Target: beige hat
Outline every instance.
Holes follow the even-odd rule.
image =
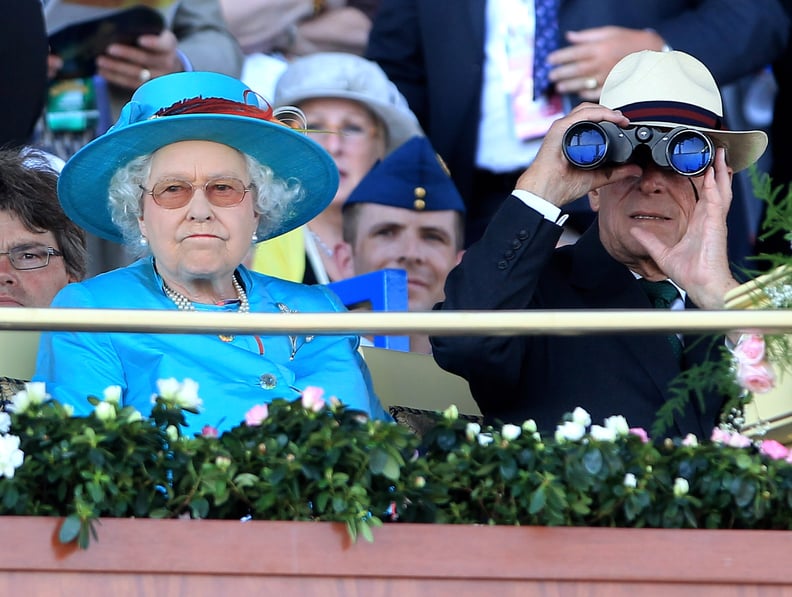
[[[600,102],[604,106],[622,111],[630,120],[632,125],[647,125],[668,128],[684,126],[707,133],[717,144],[726,147],[728,164],[737,172],[746,168],[755,162],[764,152],[768,143],[767,136],[763,131],[730,131],[723,129],[723,111],[720,91],[712,75],[702,63],[690,55],[679,51],[661,52],[645,50],[627,55],[614,66],[603,84]]]
[[[296,59],[290,63],[277,82],[274,97],[275,106],[299,105],[301,101],[320,98],[337,98],[354,100],[364,105],[382,120],[387,130],[388,143],[386,149],[388,153],[415,135],[423,135],[420,125],[404,97],[376,63],[353,54],[338,52],[320,52]]]

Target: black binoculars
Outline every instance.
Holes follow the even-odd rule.
[[[714,160],[715,148],[711,139],[700,131],[685,127],[678,127],[668,130],[646,125],[632,126],[623,129],[608,121],[598,122],[582,121],[574,124],[565,132],[562,143],[562,150],[567,160],[573,165],[582,169],[593,169],[608,165],[616,165],[628,162],[638,148],[643,147],[650,151],[651,158],[656,165],[665,168],[669,168],[679,174],[692,177],[702,175]]]

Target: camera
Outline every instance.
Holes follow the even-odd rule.
[[[582,169],[593,169],[609,165],[624,164],[631,160],[635,151],[641,148],[648,150],[652,160],[657,166],[670,169],[681,175],[692,177],[702,175],[711,165],[714,159],[715,148],[711,139],[700,131],[682,126],[667,130],[648,125],[630,126],[623,129],[608,121],[598,122],[582,121],[572,125],[565,133],[562,142],[562,151],[567,160],[573,165]]]

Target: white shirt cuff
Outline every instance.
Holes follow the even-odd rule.
[[[568,214],[562,214],[560,208],[552,204],[546,200],[528,191],[516,189],[511,193],[523,202],[524,204],[538,212],[547,220],[556,224],[562,226],[568,218]]]

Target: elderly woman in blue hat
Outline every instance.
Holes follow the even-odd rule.
[[[303,225],[328,205],[335,193],[339,177],[330,156],[317,143],[279,122],[269,107],[261,108],[257,97],[241,81],[216,73],[190,72],[159,77],[140,87],[109,132],[87,145],[68,161],[59,180],[59,195],[66,213],[81,226],[100,237],[138,247],[145,255],[131,265],[67,287],[55,297],[52,307],[67,307],[234,312],[340,311],[345,308],[323,287],[310,287],[251,272],[241,264],[252,245]],[[197,382],[204,409],[186,420],[195,431],[208,424],[221,430],[240,423],[251,406],[278,398],[295,399],[307,386],[318,386],[347,405],[377,417],[385,415],[370,387],[370,378],[357,350],[357,336],[241,336],[55,332],[43,334],[34,379],[47,382],[48,391],[56,398],[74,406],[78,415],[91,407],[85,397],[100,394],[106,386],[120,385],[123,402],[147,414],[159,379],[191,379]]]

